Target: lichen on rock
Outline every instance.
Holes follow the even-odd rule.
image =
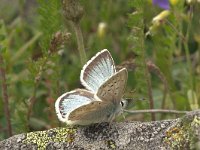
[[[26,134],[26,138],[23,141],[23,143],[30,144],[36,144],[38,149],[46,149],[46,148],[48,144],[53,142],[55,147],[60,145],[55,143],[62,143],[60,142],[67,143],[72,143],[74,139],[74,135],[76,131],[76,129],[74,128],[55,128],[46,131],[42,131],[32,132]]]

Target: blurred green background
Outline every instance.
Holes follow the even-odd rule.
[[[129,0],[103,0],[99,1],[95,0],[79,0],[84,9],[84,15],[80,22],[87,58],[88,60],[99,51],[106,48],[110,51],[116,64],[128,67],[129,71],[128,83],[124,97],[137,99],[146,98],[142,101],[140,100],[131,102],[128,107],[129,110],[145,109],[149,109],[149,91],[153,94],[154,108],[161,109],[190,110],[194,110],[199,108],[200,94],[200,50],[199,46],[200,42],[200,4],[196,1],[189,3],[183,0],[170,1],[170,9],[165,17],[162,13],[164,10],[152,4],[151,0],[138,2]],[[63,93],[78,88],[83,88],[80,83],[79,77],[82,66],[77,46],[76,36],[74,31],[73,24],[63,15],[62,4],[61,0],[0,0],[0,54],[4,61],[0,66],[5,69],[6,79],[12,130],[12,134],[47,129],[61,126],[57,118],[54,107],[55,100]],[[7,130],[6,116],[4,110],[3,96],[1,94],[0,99],[0,140],[4,139],[8,137]],[[125,113],[126,120],[134,120],[147,121],[151,120],[151,114],[141,114],[133,115]],[[177,117],[176,115],[164,114],[156,114],[156,120],[173,118]],[[53,50],[49,52],[55,35],[60,35],[61,39]],[[0,86],[1,93],[3,91],[2,86]],[[4,82],[0,79],[0,85]],[[149,87],[147,81],[152,84]],[[118,120],[123,121],[123,117]],[[159,15],[160,18],[154,18]],[[152,63],[146,64],[147,61]]]

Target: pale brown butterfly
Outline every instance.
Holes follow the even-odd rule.
[[[123,68],[117,72],[115,66],[113,59],[110,53],[107,49],[104,49],[91,58],[83,67],[81,71],[80,78],[81,82],[86,89],[76,89],[72,91],[65,93],[59,97],[56,101],[55,106],[56,112],[59,120],[66,123],[70,125],[87,125],[95,123],[106,122],[110,122],[118,115],[122,112],[123,105],[122,98],[125,89],[128,76],[127,69]]]

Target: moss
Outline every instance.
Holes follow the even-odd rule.
[[[200,149],[199,139],[198,132],[200,125],[200,117],[197,116],[196,115],[191,123],[190,138],[190,142],[191,140],[190,144],[190,148],[193,149]]]
[[[116,145],[114,141],[112,140],[108,140],[106,143],[109,149],[116,149]]]
[[[186,133],[185,127],[181,126],[183,127],[176,127],[170,128],[170,129],[166,131],[166,136],[164,140],[164,142],[168,144],[171,148],[176,149],[180,149],[184,147],[185,147],[185,143],[186,143],[188,139],[189,142],[189,135],[187,131]]]
[[[200,125],[200,117],[196,116],[195,116],[191,124],[191,126],[195,127],[199,127]]]
[[[171,128],[166,131],[166,137],[164,139],[165,144],[166,144],[172,148],[173,149],[180,149],[187,148],[184,146],[188,145],[191,145],[191,140],[192,142],[191,138],[195,138],[193,137],[194,135],[192,129],[195,127],[199,127],[200,125],[200,117],[195,116],[192,122],[188,124],[189,123],[183,123],[183,125],[182,126],[178,126],[174,127]]]
[[[53,142],[58,143],[63,142],[72,143],[74,141],[76,129],[74,128],[54,128],[56,129],[52,129],[45,131],[31,132],[26,134],[26,137],[24,141],[23,142],[27,144],[32,143],[36,144],[38,148],[38,149],[43,150],[41,149],[46,149],[46,145],[47,146],[49,142]]]

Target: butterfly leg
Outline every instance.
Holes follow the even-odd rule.
[[[109,120],[110,120],[109,123],[109,128],[111,128],[111,126],[113,123],[115,116],[116,115],[112,115]]]
[[[124,122],[126,118],[124,114],[122,114],[122,116],[124,120]]]
[[[96,126],[97,129],[101,124],[102,123],[97,123]]]
[[[109,127],[110,129],[113,123],[113,121],[110,121],[109,123]]]
[[[77,125],[68,125],[67,123],[66,128],[71,129],[77,129],[77,128],[82,126]]]

